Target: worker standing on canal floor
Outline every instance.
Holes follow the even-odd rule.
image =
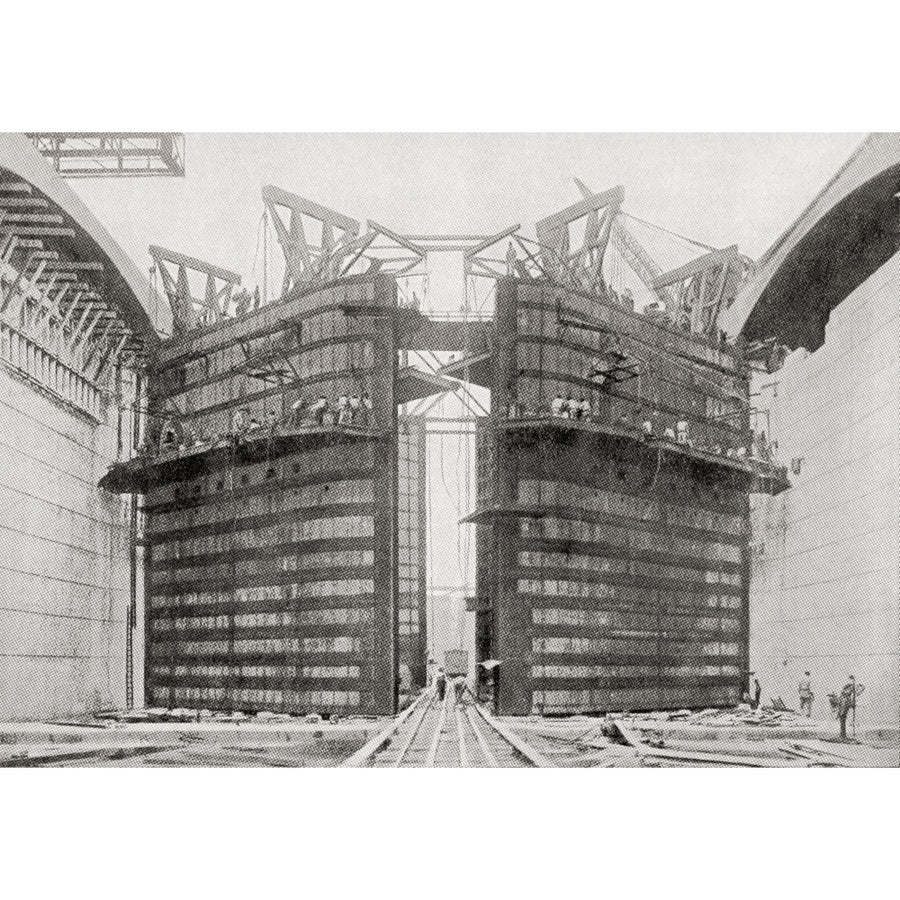
[[[838,717],[840,724],[840,736],[843,740],[847,738],[846,729],[846,722],[848,714],[851,710],[855,711],[856,703],[857,690],[855,682],[855,678],[852,674],[848,676],[848,681],[843,688],[838,700]]]
[[[811,718],[812,708],[812,704],[814,697],[811,687],[811,679],[810,672],[806,671],[799,683],[799,691],[800,711],[801,715],[805,709],[807,718]]]

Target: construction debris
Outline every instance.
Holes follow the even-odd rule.
[[[729,709],[680,710],[639,713],[608,714],[602,717],[574,716],[567,719],[506,720],[557,766],[574,767],[637,765],[685,765],[758,767],[842,767],[861,764],[863,759],[877,765],[886,764],[876,746],[865,748],[865,756],[855,756],[849,746],[845,752],[829,749],[823,723],[814,723],[786,708],[776,699],[769,708],[754,710],[745,704]]]
[[[746,725],[755,725],[764,727],[800,723],[808,721],[786,707],[779,697],[772,706],[754,710],[747,704],[742,704],[736,707],[723,709],[712,708],[699,711],[681,710],[673,712],[664,712],[639,714],[635,717],[640,721],[661,722],[684,722],[690,724],[714,725],[716,727],[736,727]]]

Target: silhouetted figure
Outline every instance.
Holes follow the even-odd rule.
[[[849,675],[847,684],[843,688],[838,700],[838,717],[840,724],[840,735],[842,739],[847,739],[846,726],[847,717],[851,710],[855,710],[857,691],[854,675]]]
[[[514,276],[516,273],[516,269],[517,255],[512,242],[513,241],[509,241],[505,259],[508,276]]]
[[[801,714],[806,710],[807,718],[811,718],[812,704],[814,697],[811,687],[811,681],[810,672],[806,671],[799,683],[799,692],[800,710]]]

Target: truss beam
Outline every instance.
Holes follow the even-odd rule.
[[[178,133],[130,132],[126,133],[104,132],[47,132],[27,134],[37,149],[52,163],[55,170],[64,177],[183,177],[185,172],[184,134]]]
[[[582,200],[536,223],[538,241],[541,247],[541,268],[560,280],[573,283],[591,290],[601,289],[601,293],[605,294],[600,275],[613,221],[624,198],[624,187],[617,186],[601,193],[590,193],[582,182],[577,182],[583,194]],[[585,234],[581,247],[573,253],[570,248],[569,226],[582,218],[586,218]],[[603,214],[602,224],[600,217],[601,210]]]
[[[233,288],[240,285],[242,279],[238,274],[187,255],[153,245],[149,248],[172,311],[174,330],[181,335],[207,320],[220,321],[226,316],[231,301]],[[206,278],[203,298],[193,297],[188,272],[195,272]],[[174,276],[169,266],[174,266],[176,271]]]
[[[308,199],[272,185],[265,185],[262,190],[262,198],[284,255],[285,269],[282,289],[284,293],[298,285],[330,280],[346,273],[359,258],[368,245],[360,239],[360,222]],[[317,223],[321,236],[318,246],[309,239],[304,224],[304,217]],[[347,255],[354,256],[350,266],[343,266]],[[287,210],[289,218],[285,221],[281,210]]]

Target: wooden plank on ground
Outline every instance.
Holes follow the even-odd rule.
[[[9,767],[38,767],[70,762],[96,760],[98,764],[108,760],[119,760],[139,756],[144,756],[179,749],[180,745],[153,746],[140,745],[136,746],[108,746],[77,750],[45,751],[26,756],[16,756],[0,759],[0,768]]]
[[[663,759],[667,759],[705,764],[747,767],[798,767],[804,764],[799,760],[788,760],[780,758],[755,757],[726,754],[716,754],[699,751],[681,751],[651,748],[643,745],[636,748],[640,755]]]
[[[554,766],[549,760],[491,715],[479,705],[475,707],[484,720],[492,727],[523,756],[538,768],[549,768]]]
[[[632,747],[643,750],[646,746],[643,741],[643,738],[630,729],[624,726],[619,721],[613,721],[613,726],[625,742]]]
[[[361,767],[365,765],[371,756],[375,754],[392,736],[397,729],[404,723],[423,700],[427,693],[423,692],[405,711],[398,716],[393,718],[387,727],[380,732],[342,763],[340,767]]]

